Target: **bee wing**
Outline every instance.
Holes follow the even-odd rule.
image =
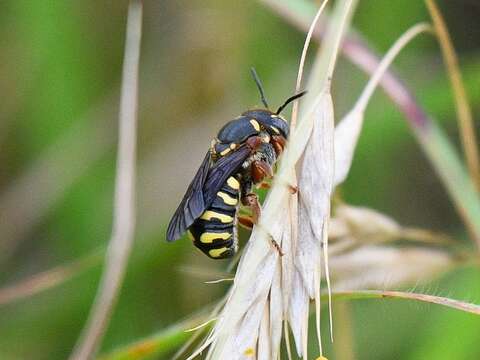
[[[203,188],[203,194],[207,208],[212,203],[217,195],[217,193],[231,175],[236,173],[246,159],[251,155],[252,151],[249,146],[243,145],[235,151],[228,155],[220,158],[211,168]]]
[[[193,223],[211,204],[216,197],[217,193],[231,175],[235,173],[251,153],[250,147],[244,145],[240,147],[232,153],[219,159],[210,168],[210,153],[207,154],[200,168],[191,183],[182,201],[173,216],[167,229],[167,241],[173,241],[179,239],[183,234]]]
[[[167,230],[167,241],[173,241],[179,239],[187,229],[204,211],[206,207],[204,199],[203,189],[206,178],[209,171],[211,160],[210,152],[207,153],[201,165],[189,186],[182,200],[169,223]]]

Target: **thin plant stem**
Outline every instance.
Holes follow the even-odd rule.
[[[413,26],[402,35],[393,45],[382,59],[379,64],[362,93],[355,106],[360,111],[364,112],[372,95],[377,87],[378,84],[393,61],[404,47],[414,38],[421,33],[427,31],[431,31],[432,29],[430,25],[425,23],[420,23]]]
[[[311,24],[306,37],[303,48],[300,61],[299,66],[296,83],[295,92],[296,94],[300,91],[303,74],[306,57],[307,53],[311,40],[314,31],[317,23],[322,13],[324,8],[328,2],[328,0],[324,0],[316,14],[314,19]],[[299,98],[293,102],[292,108],[292,112],[290,124],[290,130],[293,131],[296,125],[298,112]]]
[[[480,191],[480,162],[477,142],[471,109],[467,97],[458,63],[458,59],[449,34],[447,27],[439,10],[434,0],[426,0],[426,4],[431,16],[443,56],[452,87],[455,103],[462,144],[469,173],[478,191]]]
[[[344,360],[353,360],[356,358],[354,354],[354,338],[352,326],[351,304],[347,302],[338,302],[335,307],[336,319],[335,333],[335,337],[336,341],[333,343],[333,347],[336,358]]]
[[[71,279],[86,270],[100,263],[103,252],[102,250],[98,250],[81,259],[75,260],[67,264],[57,266],[53,268],[33,275],[16,283],[0,288],[0,306],[8,304],[34,295],[60,285]]]
[[[336,300],[346,299],[350,300],[357,299],[396,299],[411,300],[435,304],[451,308],[457,310],[470,313],[477,315],[480,315],[480,306],[476,304],[468,303],[449,298],[425,294],[416,293],[399,291],[383,290],[358,290],[353,291],[347,291],[335,292],[333,295]]]
[[[106,329],[119,293],[126,269],[130,252],[133,244],[135,223],[135,171],[137,112],[138,102],[138,72],[140,52],[142,16],[142,3],[138,1],[132,1],[129,6],[127,24],[119,119],[119,138],[117,160],[117,168],[115,186],[113,228],[105,259],[105,266],[95,300],[92,306],[89,317],[80,337],[69,359],[81,360],[94,358]]]

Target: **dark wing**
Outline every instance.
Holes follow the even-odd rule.
[[[189,186],[181,202],[169,223],[167,230],[167,241],[173,241],[179,239],[187,229],[187,228],[191,226],[195,219],[201,216],[207,206],[204,200],[203,188],[210,166],[210,152],[207,153],[201,165]]]
[[[214,200],[217,195],[217,193],[227,180],[229,176],[230,176],[238,171],[244,161],[250,156],[252,151],[249,146],[243,145],[232,153],[217,160],[210,170],[203,188],[203,193],[205,204],[207,208]]]

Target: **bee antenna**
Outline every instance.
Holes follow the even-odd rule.
[[[279,107],[275,114],[277,115],[281,113],[282,110],[291,102],[303,96],[307,93],[307,91],[303,91],[290,97],[284,102],[284,104]]]
[[[254,67],[251,67],[251,73],[253,77],[259,91],[260,92],[261,100],[265,107],[268,109],[269,107],[265,97],[263,86],[256,71]]]

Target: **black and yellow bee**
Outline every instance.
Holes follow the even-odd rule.
[[[218,259],[228,258],[234,255],[237,249],[237,222],[250,227],[257,221],[260,211],[258,196],[251,191],[254,185],[262,184],[265,179],[273,175],[272,167],[282,152],[289,134],[289,126],[286,120],[279,115],[286,105],[305,94],[304,92],[292,96],[275,112],[269,110],[260,81],[253,68],[252,73],[260,92],[262,101],[267,109],[248,110],[235,119],[230,121],[219,131],[181,202],[170,222],[167,231],[167,241],[173,241],[178,239],[187,231],[195,246],[211,258]],[[253,215],[252,219],[237,216],[237,211],[240,204],[251,207]]]

